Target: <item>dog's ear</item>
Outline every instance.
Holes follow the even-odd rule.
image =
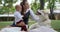
[[[40,15],[42,14],[38,12],[35,14]]]
[[[38,15],[42,15],[44,13],[40,10],[38,10],[37,13]]]
[[[49,14],[50,12],[50,10],[43,10],[43,11],[45,14]]]

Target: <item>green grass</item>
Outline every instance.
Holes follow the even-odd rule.
[[[60,20],[52,20],[52,24],[51,22],[52,28],[53,28],[59,32],[60,32]]]
[[[52,20],[52,23],[51,24],[54,29],[60,29],[60,20]]]
[[[60,20],[52,20],[51,24],[52,28],[53,28],[59,32],[60,32]],[[36,22],[31,21],[33,22],[29,22],[29,26],[35,23]]]
[[[0,22],[0,29],[12,24],[11,20],[10,22],[7,22],[3,21],[5,22]]]
[[[60,32],[60,20],[52,20],[52,23],[51,21],[52,28],[56,29],[58,32]],[[10,22],[0,22],[0,29],[12,24],[11,20]],[[29,25],[29,26],[35,23],[35,22],[30,20]]]

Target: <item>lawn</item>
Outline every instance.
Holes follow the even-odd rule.
[[[60,20],[52,20],[52,23],[51,21],[52,28],[53,28],[60,32]],[[12,21],[6,22],[5,20],[4,22],[0,22],[0,29],[12,24]],[[29,22],[29,26],[33,24],[34,23],[36,22],[30,20]]]

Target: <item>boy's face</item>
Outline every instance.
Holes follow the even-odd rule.
[[[22,8],[19,4],[17,7],[17,10],[21,12]]]
[[[20,5],[18,8],[21,13],[22,8]]]

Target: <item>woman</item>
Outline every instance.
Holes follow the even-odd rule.
[[[29,16],[31,16],[31,18],[35,19],[33,20],[37,20],[37,19],[34,13],[29,7],[29,5],[27,1],[24,1],[19,4],[22,6],[22,11],[20,12],[22,16],[23,14],[23,20],[27,27],[28,27]],[[12,24],[15,25],[15,23]]]
[[[32,19],[37,20],[38,18],[37,19],[34,13],[29,7],[29,5],[27,1],[24,1],[19,4],[22,6],[22,10],[21,14],[24,16],[23,19],[26,25],[28,25],[29,17],[30,15]]]

